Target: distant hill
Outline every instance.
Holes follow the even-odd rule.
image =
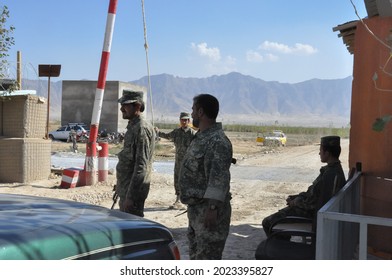
[[[298,83],[282,83],[274,81],[267,81],[238,73],[234,72],[225,75],[213,76],[206,78],[183,78],[165,74],[150,76],[151,83],[154,118],[155,123],[164,121],[171,122],[176,121],[181,111],[191,111],[192,98],[199,93],[210,93],[217,97],[220,103],[219,121],[226,123],[261,124],[269,124],[278,123],[282,125],[325,126],[348,126],[350,115],[352,77],[328,80],[314,79]],[[51,117],[60,119],[62,82],[60,81],[51,84]],[[23,80],[24,88],[36,89],[39,96],[47,97],[47,81],[39,81]],[[148,88],[148,77],[144,77],[138,80],[131,82]],[[147,113],[151,115],[150,97],[148,97]]]
[[[266,81],[234,72],[225,75],[213,76],[206,78],[183,78],[165,74],[151,76],[151,83],[154,114],[157,121],[178,119],[180,111],[191,111],[192,98],[199,93],[211,93],[220,100],[220,119],[226,122],[267,124],[276,123],[292,125],[319,126],[346,126],[349,122],[351,103],[351,93],[352,77],[341,79],[328,80],[314,79],[294,84]],[[148,87],[148,77],[131,82]]]

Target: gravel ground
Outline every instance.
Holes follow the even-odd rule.
[[[284,207],[287,195],[304,191],[318,174],[321,164],[318,154],[319,147],[315,144],[316,140],[303,137],[303,140],[291,141],[286,147],[268,148],[262,146],[255,141],[255,135],[247,137],[243,135],[228,134],[233,144],[234,155],[237,159],[237,164],[232,166],[231,191],[233,195],[231,229],[222,258],[229,260],[244,259],[254,259],[254,252],[258,243],[265,238],[260,223],[264,217]],[[110,208],[112,204],[112,189],[115,182],[115,175],[111,174],[106,182],[94,185],[67,189],[60,188],[61,175],[52,174],[49,179],[25,184],[18,183],[4,184],[0,183],[0,193],[13,193],[53,197],[99,205]],[[169,228],[179,246],[182,258],[188,259],[186,237],[187,219],[186,215],[179,215],[184,211],[167,209],[174,201],[173,175],[153,172],[151,189],[146,204],[145,218],[160,222]],[[170,142],[162,140],[160,144],[161,148],[157,153],[156,160],[173,160],[174,148]],[[342,151],[341,160],[346,171],[348,172],[348,140],[342,140]],[[53,143],[53,152],[63,151],[69,152],[70,143]]]

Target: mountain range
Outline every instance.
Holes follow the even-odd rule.
[[[341,79],[313,79],[298,83],[283,83],[275,81],[265,81],[261,79],[235,72],[223,75],[216,75],[205,78],[184,78],[167,74],[153,75],[148,79],[148,76],[129,82],[149,88],[148,80],[151,84],[151,93],[147,101],[147,113],[152,115],[155,122],[173,122],[177,120],[181,111],[191,112],[193,97],[201,93],[209,93],[217,97],[220,103],[220,109],[218,120],[227,124],[229,123],[266,125],[271,124],[307,126],[328,126],[339,127],[348,125],[350,116],[352,76]],[[50,96],[52,119],[60,119],[61,97],[62,83],[58,82],[51,82]],[[36,89],[38,95],[47,97],[47,82],[39,80],[23,80],[23,88]]]

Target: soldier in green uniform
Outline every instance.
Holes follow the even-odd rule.
[[[168,133],[161,132],[158,128],[155,129],[159,137],[161,137],[173,141],[176,151],[175,155],[174,178],[174,184],[176,199],[174,203],[170,208],[177,209],[182,209],[183,207],[180,202],[180,189],[178,183],[178,176],[180,167],[186,151],[192,140],[196,132],[193,128],[190,127],[190,114],[185,112],[180,112],[180,127],[175,129]]]
[[[182,203],[187,204],[188,226],[189,256],[191,260],[214,259],[221,259],[223,251],[229,231],[231,216],[230,171],[230,167],[232,160],[232,144],[223,131],[221,123],[215,122],[219,111],[219,102],[214,96],[207,94],[201,94],[193,98],[192,113],[193,125],[199,129],[186,152],[180,170],[179,178],[180,192],[180,198]]]
[[[116,167],[117,180],[116,191],[120,199],[119,204],[121,211],[144,217],[144,204],[149,192],[153,159],[155,144],[155,133],[152,125],[145,120],[142,114],[145,108],[143,97],[143,92],[138,91],[124,90],[123,95],[118,101],[121,105],[120,109],[123,115],[123,119],[129,119],[127,130],[125,134],[123,150],[118,155],[118,163]]]
[[[287,207],[281,209],[277,212],[263,219],[262,224],[265,232],[268,237],[271,233],[271,226],[277,221],[288,216],[296,216],[308,218],[315,220],[318,210],[339,190],[343,187],[346,182],[345,176],[339,158],[341,152],[340,137],[336,136],[327,136],[321,138],[320,148],[319,153],[321,162],[328,164],[320,168],[320,174],[309,187],[306,192],[302,192],[296,195],[291,195],[286,199]]]

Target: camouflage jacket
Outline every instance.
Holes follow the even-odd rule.
[[[181,201],[186,204],[192,204],[197,202],[204,198],[217,200],[223,202],[229,194],[230,188],[230,168],[232,157],[232,144],[223,131],[221,123],[216,123],[215,125],[206,130],[197,132],[184,157],[180,170],[179,179],[179,183],[181,190]]]
[[[116,167],[117,183],[116,190],[120,197],[126,197],[131,198],[136,201],[142,199],[142,200],[146,199],[149,191],[155,143],[155,133],[153,127],[141,117],[129,121],[124,138],[124,146],[122,151],[118,155],[118,163]]]
[[[304,210],[317,212],[331,197],[343,187],[346,182],[345,176],[341,164],[339,160],[338,162],[330,163],[328,165],[321,167],[319,176],[316,178],[306,192],[302,192],[295,196],[291,196],[291,198],[295,198],[295,206],[300,208]]]
[[[180,163],[182,160],[184,156],[186,151],[190,144],[196,132],[193,128],[187,127],[184,129],[180,127],[175,129],[168,133],[161,132],[159,131],[157,136],[173,141],[176,149],[176,163]]]

